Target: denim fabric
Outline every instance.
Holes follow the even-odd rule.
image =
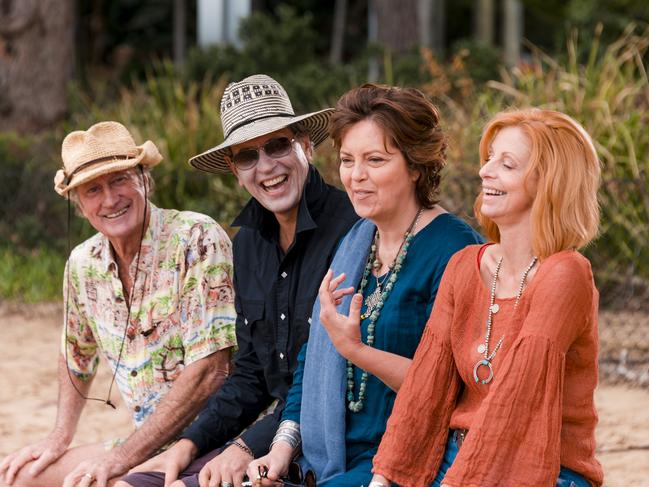
[[[444,456],[437,474],[431,486],[432,487],[441,487],[441,483],[447,471],[451,466],[459,450],[459,448],[454,438],[453,432],[451,431],[448,439]],[[590,487],[590,483],[579,474],[571,470],[561,466],[560,470],[560,474],[557,480],[556,487]]]

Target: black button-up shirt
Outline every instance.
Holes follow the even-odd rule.
[[[239,348],[234,358],[234,371],[219,390],[211,396],[200,415],[181,436],[197,444],[200,454],[221,446],[251,424],[275,400],[279,400],[275,410],[255,423],[242,434],[242,439],[252,450],[256,457],[266,454],[278,426],[300,349],[308,337],[312,309],[320,283],[330,264],[337,244],[358,218],[345,193],[325,183],[315,168],[311,166],[298,211],[295,240],[285,254],[279,244],[279,226],[275,216],[252,198],[232,225],[241,227],[233,242],[235,303],[237,314],[236,329]]]

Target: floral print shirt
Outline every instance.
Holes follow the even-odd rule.
[[[95,374],[100,352],[114,371],[117,367],[116,382],[137,427],[149,416],[186,366],[217,351],[236,346],[231,243],[226,233],[213,219],[199,213],[160,209],[151,204],[150,222],[143,238],[138,272],[137,254],[129,268],[130,278],[134,282],[129,321],[127,327],[128,306],[111,245],[105,236],[98,233],[75,248],[69,258],[64,279],[67,325],[63,329],[62,352],[72,373],[86,380]]]

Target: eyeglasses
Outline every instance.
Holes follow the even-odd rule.
[[[290,139],[287,137],[283,136],[270,139],[263,144],[257,147],[252,147],[246,148],[237,153],[232,156],[232,160],[237,169],[242,170],[247,170],[253,168],[257,163],[259,159],[259,151],[263,150],[267,156],[276,159],[285,156],[291,152],[295,138]]]

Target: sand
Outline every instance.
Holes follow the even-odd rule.
[[[23,306],[0,304],[0,354],[3,358],[0,379],[0,458],[26,444],[43,438],[53,426],[56,413],[57,392],[56,369],[61,317],[61,307],[57,304]],[[632,486],[636,487],[649,486],[649,392],[645,389],[634,389],[619,385],[602,384],[595,394],[600,417],[597,433],[598,445],[598,457],[604,466],[606,487]],[[118,406],[117,411],[101,403],[88,403],[81,419],[74,444],[102,441],[111,438],[127,436],[131,430],[130,415],[114,391],[113,400]],[[105,367],[101,367],[91,392],[96,397],[105,397],[111,379]]]

